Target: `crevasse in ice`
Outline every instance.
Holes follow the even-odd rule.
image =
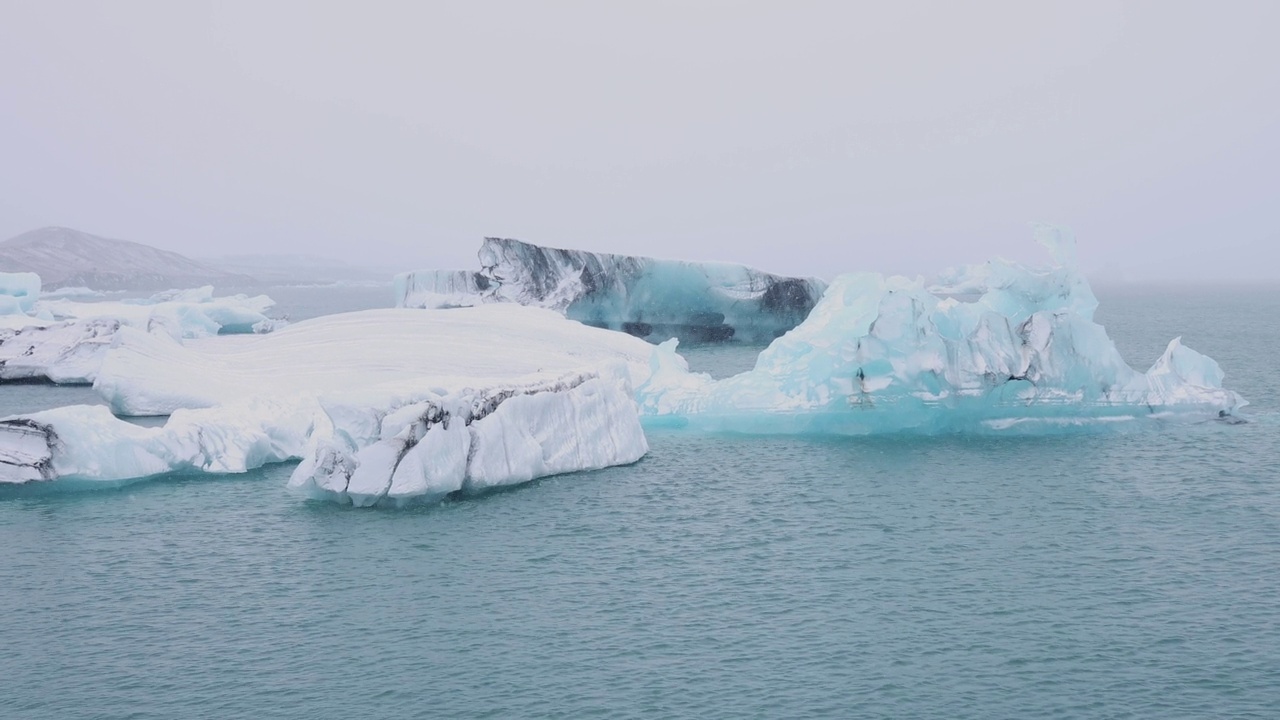
[[[656,341],[676,336],[685,342],[769,341],[802,321],[821,295],[826,283],[816,279],[784,277],[729,263],[695,263],[544,247],[510,239],[486,238],[479,252],[480,272],[431,270],[402,274],[394,280],[398,307],[436,308],[471,306],[486,303],[505,302],[552,309],[585,324],[617,330]]]
[[[941,285],[927,290],[923,281],[861,272],[838,277],[803,324],[778,339],[760,354],[754,369],[720,381],[682,370],[670,342],[654,350],[652,378],[638,390],[638,402],[651,423],[685,424],[708,429],[746,432],[859,434],[900,431],[926,432],[1016,430],[1038,432],[1062,427],[1151,417],[1198,419],[1230,415],[1245,403],[1236,393],[1222,388],[1223,374],[1217,363],[1174,340],[1146,374],[1134,370],[1124,361],[1102,326],[1092,321],[1097,300],[1075,264],[1073,239],[1046,227],[1037,233],[1056,261],[1049,268],[1033,269],[1002,260],[954,273]]]

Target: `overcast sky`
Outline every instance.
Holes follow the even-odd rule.
[[[496,234],[554,246],[682,258],[738,261],[781,272],[830,276],[846,270],[928,271],[998,255],[1039,260],[1029,224],[1046,220],[1075,230],[1085,264],[1098,276],[1140,279],[1280,277],[1280,2],[693,2],[109,2],[0,0],[0,239],[43,225],[62,225],[193,254],[303,252],[398,267],[472,267],[481,237]]]

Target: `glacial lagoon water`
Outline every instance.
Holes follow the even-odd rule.
[[[291,465],[215,479],[175,477],[93,492],[0,487],[0,602],[8,614],[0,634],[0,717],[11,718],[761,717],[1273,717],[1280,698],[1280,287],[1102,288],[1098,315],[1131,363],[1145,368],[1175,335],[1221,362],[1229,385],[1249,399],[1248,422],[1050,437],[826,438],[708,436],[676,431],[650,432],[651,454],[633,466],[549,478],[487,496],[410,509],[358,509],[301,500],[284,490]],[[379,302],[375,292],[349,288],[270,290],[295,319]],[[13,412],[93,399],[88,388],[0,386],[0,411]],[[754,348],[687,349],[693,367],[725,376],[751,366]]]

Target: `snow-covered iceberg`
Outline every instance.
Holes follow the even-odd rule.
[[[199,288],[161,292],[146,299],[96,302],[83,302],[67,299],[40,301],[35,308],[37,314],[57,321],[108,318],[118,320],[124,325],[154,332],[160,331],[177,338],[197,338],[222,334],[263,333],[282,327],[286,322],[268,317],[266,313],[274,306],[274,301],[266,295],[249,296],[242,294],[215,298],[212,285]]]
[[[631,388],[647,379],[651,346],[635,338],[575,323],[547,310],[508,305],[448,311],[375,310],[312,319],[268,335],[179,342],[132,328],[122,328],[99,374],[98,388],[123,413],[171,413],[163,427],[138,427],[97,406],[74,406],[0,419],[0,482],[115,482],[173,472],[242,472],[267,463],[301,458],[290,484],[309,495],[362,504],[428,499],[525,481],[552,474],[634,462],[648,451]]]
[[[620,365],[629,382],[637,384],[647,378],[651,345],[632,337],[571,322],[551,311],[514,305],[491,305],[447,311],[371,310],[326,316],[300,322],[270,334],[197,339],[179,343],[165,336],[129,328],[122,329],[100,367],[94,387],[119,415],[167,415],[181,408],[211,407],[240,397],[296,393],[327,393],[391,382],[408,382],[422,377],[500,380],[535,373],[560,373],[608,365]]]
[[[201,288],[163,292],[141,300],[82,302],[66,299],[41,299],[29,304],[30,315],[26,311],[0,316],[0,380],[46,379],[56,383],[92,383],[106,351],[118,330],[127,327],[180,340],[241,333],[268,333],[288,323],[265,315],[275,302],[265,295],[215,297],[211,285]],[[26,272],[34,278],[34,296],[39,296],[39,277]]]
[[[739,432],[863,434],[885,432],[1019,431],[1040,432],[1065,427],[1150,418],[1201,419],[1231,415],[1245,403],[1237,394],[1222,387],[1223,374],[1216,362],[1174,341],[1145,374],[1130,368],[1093,315],[1098,302],[1074,262],[1074,240],[1047,229],[1039,237],[1054,255],[1054,266],[1037,270],[998,260],[954,274],[931,292],[922,280],[863,273],[839,276],[806,321],[762,351],[753,370],[720,381],[686,371],[671,342],[654,350],[652,378],[638,389],[638,402],[650,421]]]
[[[591,373],[574,373],[557,378],[516,382],[431,397],[393,406],[384,400],[370,404],[369,399],[324,402],[326,423],[318,428],[288,484],[310,496],[367,505],[383,502],[434,501],[453,493],[472,493],[555,474],[632,463],[649,450],[636,409],[626,385]]]
[[[17,331],[0,330],[0,381],[31,380],[44,380],[60,384],[87,384],[92,382],[105,354],[122,325],[119,320],[108,318],[96,318],[84,320],[44,323],[36,320]]]
[[[401,274],[395,280],[397,306],[420,308],[464,307],[488,303],[512,303],[552,309],[585,324],[612,329],[657,341],[676,336],[685,342],[770,341],[802,322],[822,294],[826,284],[817,279],[784,277],[729,263],[694,263],[543,247],[511,239],[486,238],[479,252],[480,272],[431,270]]]

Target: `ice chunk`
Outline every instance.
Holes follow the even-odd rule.
[[[175,412],[162,427],[140,427],[115,417],[103,406],[68,406],[0,420],[0,482],[47,480],[108,482],[143,478],[171,472],[235,473],[300,456],[314,424],[318,407],[315,398],[253,398],[218,408]]]
[[[63,299],[40,302],[36,309],[57,320],[107,318],[119,320],[123,325],[154,331],[160,330],[176,338],[195,338],[215,335],[260,332],[257,328],[274,328],[278,322],[265,314],[275,303],[266,295],[250,296],[242,294],[215,298],[212,285],[199,288],[161,292],[145,300],[86,302]]]
[[[383,502],[434,501],[456,492],[475,492],[555,474],[632,463],[644,455],[648,448],[627,386],[587,373],[575,373],[551,380],[535,380],[432,397],[379,414],[375,433],[369,423],[350,422],[361,413],[342,403],[326,403],[330,426],[314,435],[306,455],[291,477],[290,486],[310,496],[367,505]]]
[[[67,299],[41,300],[33,305],[34,317],[23,314],[0,315],[0,380],[27,379],[46,379],[56,383],[91,383],[116,331],[128,327],[181,340],[224,334],[270,332],[288,323],[265,315],[274,302],[266,295],[215,297],[211,285],[201,288],[163,292],[144,300],[80,302]]]
[[[502,379],[538,372],[560,372],[616,364],[634,385],[648,378],[649,345],[635,338],[571,322],[550,311],[513,305],[487,305],[482,307],[431,311],[396,309],[372,310],[313,318],[271,334],[188,340],[183,345],[163,336],[123,328],[102,363],[94,386],[117,413],[131,415],[163,415],[184,407],[207,407],[243,396],[291,392],[325,393],[390,381],[406,381],[424,376]]]
[[[393,283],[397,307],[440,309],[475,306],[486,302],[486,292],[490,286],[488,279],[482,274],[470,271],[425,270],[395,275]]]
[[[0,380],[44,379],[61,384],[82,384],[91,383],[121,323],[117,319],[99,318],[90,320],[31,324],[21,330],[10,333],[0,330]]]
[[[401,307],[433,308],[469,306],[501,302],[548,308],[587,324],[617,330],[656,341],[676,336],[687,342],[711,342],[733,340],[768,342],[802,321],[824,291],[825,283],[818,279],[781,277],[743,266],[724,263],[694,263],[543,247],[510,239],[486,238],[479,252],[481,272],[423,271],[399,275],[396,280],[397,304]]]
[[[0,476],[11,482],[58,480],[89,482],[118,481],[171,472],[241,472],[265,463],[302,458],[294,484],[313,493],[360,504],[404,501],[515,483],[546,475],[633,462],[647,450],[632,392],[633,382],[647,381],[649,345],[636,338],[575,323],[547,310],[508,305],[443,311],[381,310],[315,318],[271,335],[189,341],[186,347],[169,337],[122,327],[104,363],[97,383],[118,409],[173,412],[162,427],[139,427],[114,417],[106,407],[75,406],[4,419],[0,429]]]
[[[64,287],[51,290],[42,290],[40,298],[47,299],[76,298],[94,298],[103,297],[105,293],[83,286],[77,286],[73,287]]]
[[[0,420],[0,483],[61,482],[117,482],[176,472],[239,473],[270,463],[302,458],[289,484],[308,495],[364,505],[438,499],[456,491],[474,492],[560,473],[636,462],[648,449],[627,383],[590,372],[577,372],[556,378],[541,374],[485,386],[456,388],[460,381],[421,380],[316,398],[304,394],[244,398],[211,408],[176,411],[162,427],[140,427],[118,419],[102,406],[71,406]]]
[[[651,381],[638,389],[638,400],[651,422],[673,422],[712,429],[749,432],[858,434],[900,431],[926,432],[971,431],[1017,428],[1028,431],[1143,417],[1202,419],[1232,414],[1245,403],[1236,393],[1222,388],[1222,373],[1214,361],[1175,342],[1147,373],[1136,372],[1124,361],[1102,327],[1091,320],[1097,302],[1083,277],[1069,263],[1074,252],[1062,245],[1070,238],[1045,237],[1058,262],[1047,269],[1031,269],[1001,260],[966,270],[930,293],[921,281],[866,273],[839,276],[806,321],[762,351],[753,370],[719,381],[685,372],[673,360],[674,347],[656,348]],[[959,290],[976,297],[969,303],[942,296]]]
[[[0,315],[15,313],[29,313],[40,296],[41,280],[38,274],[30,272],[0,272]]]

